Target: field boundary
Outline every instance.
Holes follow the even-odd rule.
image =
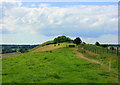
[[[75,48],[72,50],[76,53],[75,54],[78,58],[82,58],[83,59],[97,64],[101,64],[102,66],[102,63],[94,59],[89,58],[85,57],[82,53],[78,52],[78,50],[79,49]]]

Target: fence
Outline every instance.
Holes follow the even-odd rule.
[[[89,44],[82,44],[78,46],[86,50],[96,53],[100,54],[104,54],[109,53],[110,54],[114,54],[118,56],[120,55],[120,51],[116,50],[111,50],[106,48],[100,47],[102,46],[97,46]]]

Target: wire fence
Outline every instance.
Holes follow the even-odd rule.
[[[120,51],[117,50],[119,49],[113,50],[99,46],[97,46],[89,44],[82,44],[78,46],[84,49],[95,53],[102,54],[107,54],[105,53],[110,54],[114,54],[118,56],[120,56]]]

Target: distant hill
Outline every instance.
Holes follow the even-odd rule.
[[[39,46],[37,45],[16,45],[4,44],[0,44],[0,46],[4,46],[15,47],[23,47],[27,46],[28,47],[33,46],[31,47]]]

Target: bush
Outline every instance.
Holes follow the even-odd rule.
[[[77,46],[78,45],[83,42],[82,41],[78,36],[75,40],[74,38],[73,44],[74,42]]]
[[[96,42],[95,44],[96,46],[100,46],[99,42]]]
[[[59,43],[68,42],[72,42],[72,41],[69,37],[63,36],[58,36],[58,37],[54,39],[54,43]]]
[[[19,52],[24,53],[28,52],[28,49],[26,48],[21,48],[19,51]]]

